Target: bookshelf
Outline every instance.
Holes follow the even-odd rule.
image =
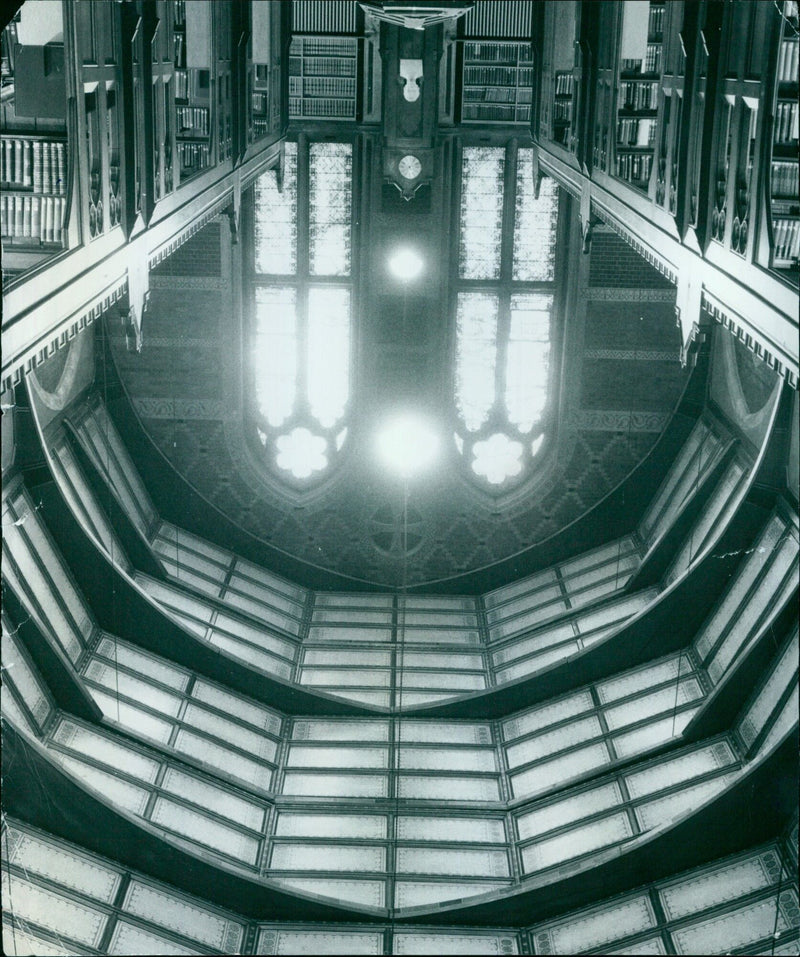
[[[176,150],[179,170],[179,181],[182,182],[212,165],[212,133],[210,64],[205,68],[187,65],[196,62],[187,44],[187,6],[185,0],[173,0],[174,106]]]
[[[800,46],[798,39],[798,4],[795,0],[784,3],[778,51],[769,178],[769,197],[771,220],[771,266],[798,284],[797,270],[800,253],[800,210],[798,164],[798,73]]]
[[[529,123],[531,118],[532,86],[532,51],[529,43],[468,41],[463,44],[463,58],[461,104],[461,121],[468,123]]]
[[[268,64],[252,63],[251,70],[250,117],[249,128],[249,138],[251,143],[269,132],[270,122],[270,97],[269,82],[270,68]]]
[[[621,51],[617,95],[615,151],[615,174],[644,193],[648,191],[652,172],[658,110],[658,101],[662,65],[665,4],[650,2],[645,30],[632,28],[627,39],[623,28],[623,47]]]
[[[0,137],[0,229],[4,250],[4,273],[11,276],[66,246],[66,217],[68,206],[68,186],[70,179],[70,159],[65,114],[66,104],[55,104],[51,112],[62,115],[51,117],[21,115],[17,111],[17,97],[24,82],[14,74],[19,47],[17,36],[17,24],[13,19],[2,31],[0,44],[2,99],[0,110],[2,133]],[[23,254],[18,264],[14,256],[15,251]]]
[[[552,115],[552,135],[555,142],[571,148],[572,127],[574,116],[574,95],[575,81],[572,71],[556,71],[554,78],[554,95]]]
[[[289,65],[289,117],[346,120],[356,118],[356,103],[357,39],[342,37],[294,37],[291,43]]]

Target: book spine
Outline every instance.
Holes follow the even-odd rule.
[[[41,239],[41,200],[39,196],[31,196],[31,236],[36,239]]]

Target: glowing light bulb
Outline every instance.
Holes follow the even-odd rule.
[[[380,432],[377,439],[378,452],[385,465],[397,474],[406,477],[419,473],[429,467],[435,459],[439,448],[439,437],[428,423],[414,415],[401,415],[386,423]]]
[[[419,255],[410,248],[404,248],[396,251],[390,258],[388,264],[391,272],[395,277],[404,281],[409,281],[417,278],[421,272],[423,267],[423,262]]]

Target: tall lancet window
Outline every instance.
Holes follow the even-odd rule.
[[[253,227],[252,342],[253,410],[258,436],[269,466],[284,478],[303,487],[326,475],[345,443],[350,395],[352,336],[352,145],[343,143],[308,143],[303,139],[300,144],[287,142],[282,167],[264,173],[255,184]]]
[[[475,480],[492,490],[505,491],[528,476],[544,444],[552,405],[550,384],[552,377],[551,326],[555,296],[555,251],[559,201],[558,188],[552,180],[543,180],[537,197],[535,193],[532,149],[509,147],[463,147],[461,162],[459,242],[455,301],[454,442]]]

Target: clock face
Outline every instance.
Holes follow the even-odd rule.
[[[421,171],[421,164],[418,158],[410,154],[401,158],[398,164],[398,170],[403,177],[408,180],[412,180],[418,177]]]

